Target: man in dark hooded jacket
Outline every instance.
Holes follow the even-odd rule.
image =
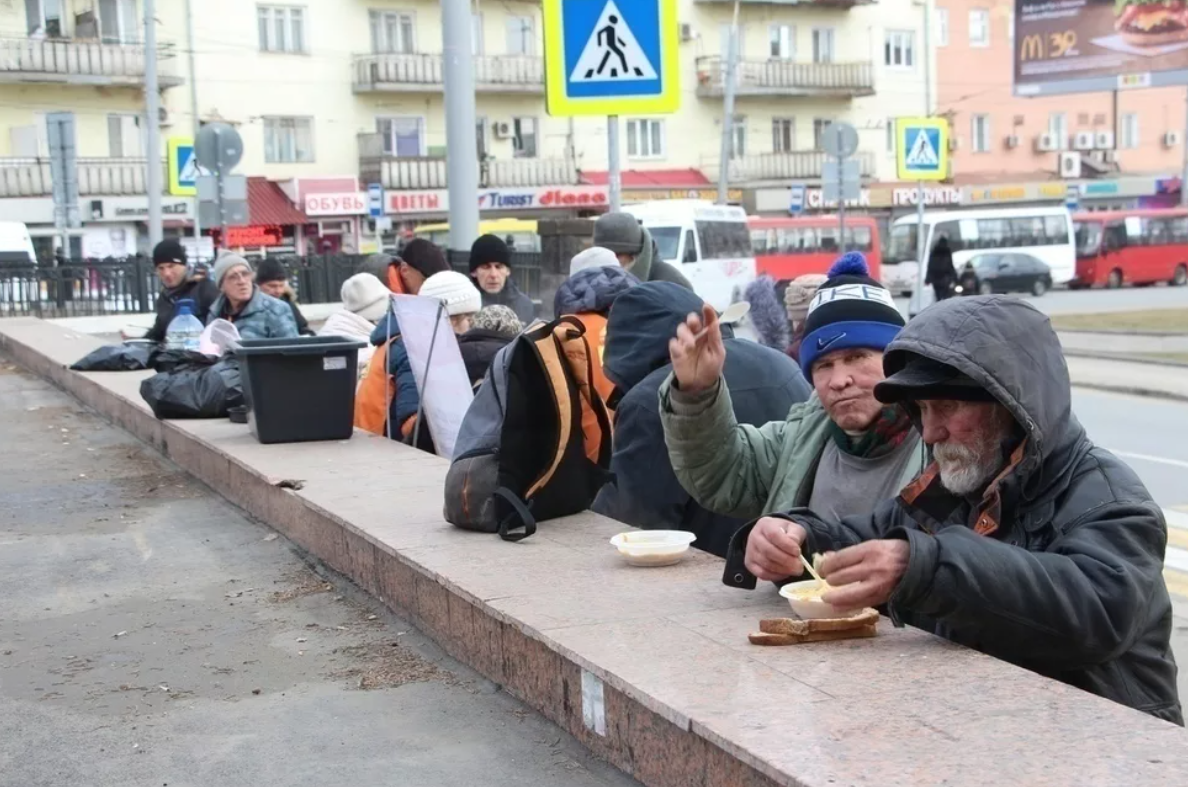
[[[659,281],[673,282],[693,291],[693,286],[677,267],[659,258],[657,246],[649,231],[641,225],[635,216],[622,212],[606,213],[595,221],[592,246],[605,248],[615,253],[621,265],[642,282]]]
[[[819,572],[834,587],[823,599],[845,609],[885,605],[890,616],[961,644],[1177,724],[1183,724],[1170,639],[1173,612],[1162,573],[1167,531],[1162,513],[1133,470],[1093,443],[1072,412],[1069,376],[1059,342],[1046,317],[1023,301],[992,296],[950,300],[925,310],[888,346],[883,360],[887,378],[874,389],[879,400],[907,407],[936,459],[916,481],[868,515],[828,522],[804,508],[762,519],[740,530],[731,544],[724,582],[753,589],[757,579],[781,581],[801,573],[800,556],[827,552]]]
[[[932,250],[927,263],[925,285],[931,285],[934,289],[935,300],[939,302],[952,296],[957,279],[957,273],[954,265],[952,252],[948,239],[942,235]]]
[[[653,282],[634,286],[619,294],[609,314],[603,370],[621,396],[615,404],[614,444],[611,465],[616,480],[603,487],[592,508],[597,512],[644,529],[681,529],[697,534],[696,547],[723,557],[730,539],[741,520],[709,512],[696,503],[677,480],[668,457],[658,405],[658,390],[671,371],[668,342],[689,313],[700,313],[704,302],[691,291],[671,282]],[[792,405],[808,400],[812,392],[795,363],[783,353],[747,341],[734,339],[725,326],[727,352],[724,375],[732,393],[735,417],[741,422],[758,426],[785,417]]]
[[[146,334],[144,338],[163,343],[169,322],[176,316],[177,304],[183,300],[190,300],[193,304],[192,313],[205,325],[211,307],[221,294],[216,286],[204,273],[198,274],[194,266],[188,263],[185,248],[175,239],[166,239],[157,244],[153,251],[153,263],[162,287],[155,305],[156,318],[154,324]]]

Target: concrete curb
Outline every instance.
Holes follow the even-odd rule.
[[[1102,384],[1072,381],[1072,387],[1081,388],[1113,393],[1182,402],[1188,402],[1188,395],[1172,392],[1134,386]]]
[[[1058,333],[1081,334],[1099,334],[1115,336],[1130,336],[1138,338],[1188,338],[1188,332],[1178,331],[1136,331],[1125,329],[1100,329],[1078,328],[1060,328],[1053,325],[1054,330]],[[1059,319],[1061,315],[1052,315]],[[1103,315],[1109,315],[1106,311]]]
[[[1065,356],[1070,356],[1088,358],[1106,361],[1132,363],[1154,366],[1162,366],[1174,368],[1188,368],[1188,362],[1169,360],[1160,360],[1141,356],[1137,357],[1124,354],[1114,354],[1066,348],[1062,351]]]

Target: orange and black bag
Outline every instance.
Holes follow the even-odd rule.
[[[497,354],[462,423],[445,486],[445,519],[460,528],[499,534],[504,540],[517,541],[535,533],[537,522],[585,511],[610,475],[611,429],[606,405],[594,386],[594,359],[581,321],[565,316],[552,323],[536,323]]]

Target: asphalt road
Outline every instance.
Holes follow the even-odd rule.
[[[1188,308],[1188,287],[1155,286],[1143,288],[1124,288],[1116,290],[1101,289],[1072,291],[1066,290],[1055,290],[1037,298],[1030,295],[1017,295],[1016,297],[1024,298],[1046,314],[1100,313],[1149,309]],[[896,302],[903,313],[907,314],[908,298],[897,298]]]
[[[46,383],[15,371],[0,358],[0,743],[0,787],[270,787],[502,785],[508,787],[626,787],[637,783],[592,757],[573,738],[440,652],[412,628],[348,585],[312,572],[287,541],[246,516],[129,435],[107,424]]]

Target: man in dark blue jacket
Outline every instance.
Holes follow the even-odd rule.
[[[700,313],[704,301],[690,290],[671,282],[649,282],[631,288],[618,295],[610,311],[603,368],[619,394],[615,409],[614,442],[611,469],[616,479],[601,489],[592,510],[644,529],[682,529],[697,534],[696,547],[724,557],[732,535],[741,525],[740,520],[712,513],[698,505],[677,480],[669,460],[660,418],[658,390],[671,371],[668,342],[690,313]],[[795,363],[784,354],[749,341],[734,339],[732,333],[726,335],[727,352],[724,375],[733,397],[735,415],[739,422],[758,426],[784,418],[793,404],[808,400],[812,391]]]

